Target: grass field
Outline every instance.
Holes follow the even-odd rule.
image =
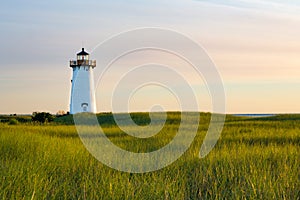
[[[178,160],[166,168],[153,172],[141,174],[134,174],[117,171],[102,164],[89,154],[83,145],[72,122],[72,116],[59,117],[52,123],[44,125],[32,124],[27,122],[10,125],[6,122],[0,123],[0,195],[1,199],[300,199],[300,115],[284,115],[262,118],[252,118],[227,116],[221,137],[213,151],[203,159],[198,158],[199,149],[207,130],[210,114],[201,112],[201,120],[196,138],[186,153]],[[125,149],[138,152],[152,151],[160,148],[168,143],[176,133],[180,120],[180,113],[168,113],[167,123],[160,133],[151,138],[139,139],[126,135],[115,124],[111,114],[99,114],[98,118],[107,136],[117,145]],[[149,123],[148,113],[136,113],[131,115],[137,124],[142,125]]]

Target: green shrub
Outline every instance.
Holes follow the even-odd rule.
[[[10,119],[8,124],[11,125],[17,125],[19,123],[17,119],[13,118]]]

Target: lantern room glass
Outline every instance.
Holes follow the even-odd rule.
[[[77,55],[77,60],[89,60],[89,56],[87,55]]]

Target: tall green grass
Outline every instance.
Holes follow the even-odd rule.
[[[201,119],[197,136],[188,151],[178,160],[166,168],[153,172],[141,174],[134,174],[122,172],[112,169],[98,162],[83,146],[72,121],[72,115],[56,119],[55,123],[43,125],[20,124],[16,125],[0,124],[0,199],[300,199],[300,115],[285,115],[266,118],[251,118],[227,116],[226,121],[221,137],[213,151],[203,159],[198,159],[199,149],[207,130],[210,114],[201,112]],[[137,139],[122,132],[116,125],[111,114],[107,113],[97,116],[106,134],[116,145],[132,151],[143,152],[154,150],[162,147],[171,141],[178,128],[180,121],[180,113],[168,113],[167,123],[160,133],[151,138],[143,139]],[[149,121],[148,113],[136,113],[132,115],[137,124],[146,125]]]

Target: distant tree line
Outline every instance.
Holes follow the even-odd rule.
[[[57,118],[69,115],[69,112],[66,112],[62,110],[59,110],[56,114],[52,114],[48,112],[33,112],[32,115],[23,115],[11,114],[1,115],[0,113],[0,123],[7,123],[10,125],[15,125],[19,123],[32,123],[30,122],[43,124],[45,123],[49,123],[53,121],[54,121],[55,118]]]

